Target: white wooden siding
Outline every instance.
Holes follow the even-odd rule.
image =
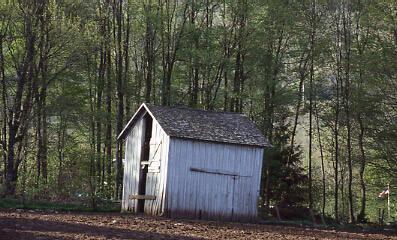
[[[263,148],[230,144],[224,144],[175,138],[171,138],[168,166],[166,209],[167,214],[171,216],[180,216],[211,219],[250,220],[256,218],[257,214],[257,207],[259,192],[263,152]],[[239,176],[237,176],[192,171],[191,168],[197,168],[213,170],[218,172],[235,173]]]
[[[263,148],[243,145],[217,143],[169,137],[163,130],[157,121],[153,118],[150,146],[149,159],[141,159],[145,133],[145,124],[144,116],[140,117],[127,135],[126,140],[123,190],[122,211],[128,211],[137,212],[137,206],[138,200],[128,198],[132,195],[138,195],[139,176],[141,169],[141,160],[150,162],[146,180],[146,195],[155,196],[152,200],[145,200],[144,210],[146,214],[159,215],[165,214],[172,217],[188,217],[208,219],[251,220],[257,218],[257,210],[262,164]]]
[[[152,136],[150,142],[149,166],[149,170],[147,174],[146,187],[146,195],[151,195],[156,196],[156,200],[149,200],[145,201],[145,213],[155,215],[162,215],[164,208],[165,188],[165,184],[167,176],[167,170],[169,142],[169,137],[163,130],[157,121],[153,119],[152,130]]]
[[[167,176],[167,164],[169,144],[169,137],[162,129],[158,122],[153,119],[152,128],[152,133],[150,143],[149,159],[143,159],[143,161],[149,161],[149,170],[146,179],[146,184],[145,195],[149,195],[157,197],[153,200],[145,200],[144,210],[146,214],[161,215],[164,209],[165,188],[165,184]],[[142,168],[140,163],[142,155],[142,151],[145,138],[145,128],[146,124],[143,115],[136,123],[126,137],[125,159],[123,183],[122,211],[126,211],[137,212],[138,199],[128,199],[132,195],[138,195],[139,174]]]
[[[145,122],[143,118],[140,118],[135,125],[126,138],[124,173],[123,178],[123,187],[122,206],[122,211],[130,211],[135,212],[137,209],[137,200],[133,200],[129,199],[129,196],[138,194],[138,187],[140,167],[140,161],[142,153],[142,148],[144,141],[145,126]]]

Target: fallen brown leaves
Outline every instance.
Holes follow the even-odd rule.
[[[332,230],[322,230],[300,227],[294,227],[254,224],[233,223],[171,219],[158,217],[140,216],[127,214],[107,213],[48,213],[29,211],[0,211],[0,239],[12,240],[21,239],[59,239],[63,240],[70,239],[183,239],[187,240],[208,239],[292,239],[296,240],[301,239],[397,239],[397,237],[389,234],[383,233],[343,232]]]

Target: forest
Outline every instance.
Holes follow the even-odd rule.
[[[56,202],[87,202],[94,208],[102,201],[116,201],[121,197],[124,149],[115,139],[142,102],[170,106],[182,105],[201,109],[243,113],[254,121],[273,146],[265,151],[259,207],[265,212],[271,205],[303,206],[326,219],[342,223],[377,222],[379,210],[383,208],[389,221],[397,217],[394,188],[397,194],[397,2],[392,0],[378,1],[347,0],[66,0],[1,0],[0,5],[0,148],[0,197]],[[386,189],[388,194],[377,195]]]

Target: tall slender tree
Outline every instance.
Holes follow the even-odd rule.
[[[124,85],[125,78],[123,75],[123,44],[122,40],[123,30],[122,32],[123,24],[122,26],[123,18],[123,0],[118,0],[116,7],[116,12],[117,38],[116,45],[117,49],[116,53],[116,67],[117,71],[116,75],[117,87],[117,103],[116,126],[116,137],[121,133],[123,127],[124,115]],[[121,195],[121,185],[122,179],[121,175],[122,169],[122,145],[116,143],[116,198],[119,198]],[[111,168],[112,162],[110,157],[108,164],[108,180],[110,185],[111,173]]]

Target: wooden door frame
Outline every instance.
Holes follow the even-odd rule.
[[[149,114],[145,114],[143,118],[145,122],[144,131],[144,141],[142,147],[140,162],[139,167],[140,168],[139,173],[138,191],[138,195],[144,196],[146,192],[147,175],[148,171],[148,165],[142,163],[146,163],[149,159],[150,149],[150,140],[152,136],[152,129],[153,119]],[[144,211],[145,202],[146,198],[137,198],[138,203],[137,204],[137,212],[139,213],[143,213]]]

